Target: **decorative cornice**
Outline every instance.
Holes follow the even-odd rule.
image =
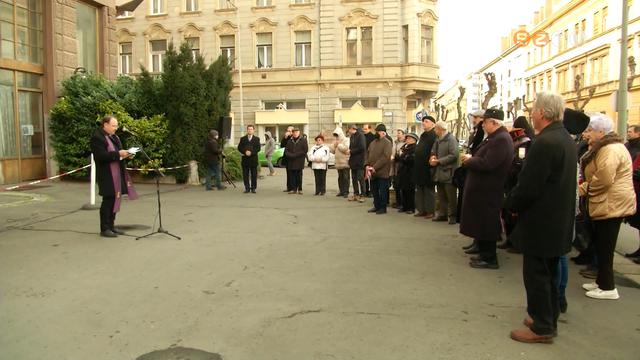
[[[353,10],[346,15],[338,19],[346,26],[370,26],[374,24],[378,18],[378,16],[372,14],[366,10],[361,8],[358,8]]]
[[[228,20],[224,20],[219,24],[212,29],[219,35],[217,36],[224,35],[233,35],[237,32],[238,28],[239,27]]]
[[[267,18],[263,17],[262,17],[250,24],[250,26],[254,31],[255,32],[268,32],[273,30],[277,26],[277,22],[272,21]]]
[[[136,35],[136,33],[134,33],[125,28],[121,28],[123,29],[119,29],[116,33],[116,36],[118,40],[118,42],[122,42],[131,41]]]
[[[155,23],[150,25],[148,29],[143,33],[147,38],[156,39],[167,39],[171,36],[171,31],[164,28],[161,24],[157,23]]]
[[[200,35],[204,30],[204,28],[200,27],[191,22],[186,24],[182,27],[177,30],[181,33],[182,33],[183,37],[187,38],[192,37],[199,37]]]
[[[439,19],[437,15],[430,9],[428,9],[420,13],[417,13],[418,18],[421,20],[421,24],[425,25],[434,26],[435,28],[436,23]]]
[[[289,22],[288,23],[290,27],[294,30],[313,30],[315,26],[313,25],[317,23],[317,22],[304,15],[299,15]]]

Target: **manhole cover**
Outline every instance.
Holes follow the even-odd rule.
[[[222,360],[223,358],[218,354],[196,349],[180,347],[173,347],[163,350],[154,351],[136,358],[136,360]]]

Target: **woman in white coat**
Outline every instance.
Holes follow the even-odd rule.
[[[315,195],[324,195],[326,192],[326,176],[330,154],[330,149],[324,143],[324,138],[321,134],[315,137],[316,144],[308,151],[308,159],[311,163],[311,166],[314,172],[315,182]]]

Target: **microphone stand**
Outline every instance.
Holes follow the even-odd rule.
[[[160,190],[160,177],[165,177],[165,175],[158,167],[153,170],[155,177],[157,201],[159,224],[158,229],[147,234],[142,236],[136,237],[135,241],[144,238],[149,237],[156,234],[165,234],[173,237],[178,240],[181,240],[181,237],[173,234],[163,228],[162,221],[161,203]],[[140,152],[144,155],[146,159],[150,162],[152,161],[141,145],[140,148]],[[132,132],[128,130],[124,130],[131,135],[140,142],[138,137]]]

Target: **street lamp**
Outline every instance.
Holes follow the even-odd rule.
[[[244,120],[243,97],[243,89],[242,66],[242,62],[241,49],[238,45],[237,52],[238,63],[239,77],[240,103],[240,129],[244,129]],[[236,14],[236,20],[238,29],[237,33],[238,35],[237,44],[240,45],[241,43],[241,28],[239,14],[239,8],[230,0],[226,0],[228,4],[232,6],[235,10]]]

